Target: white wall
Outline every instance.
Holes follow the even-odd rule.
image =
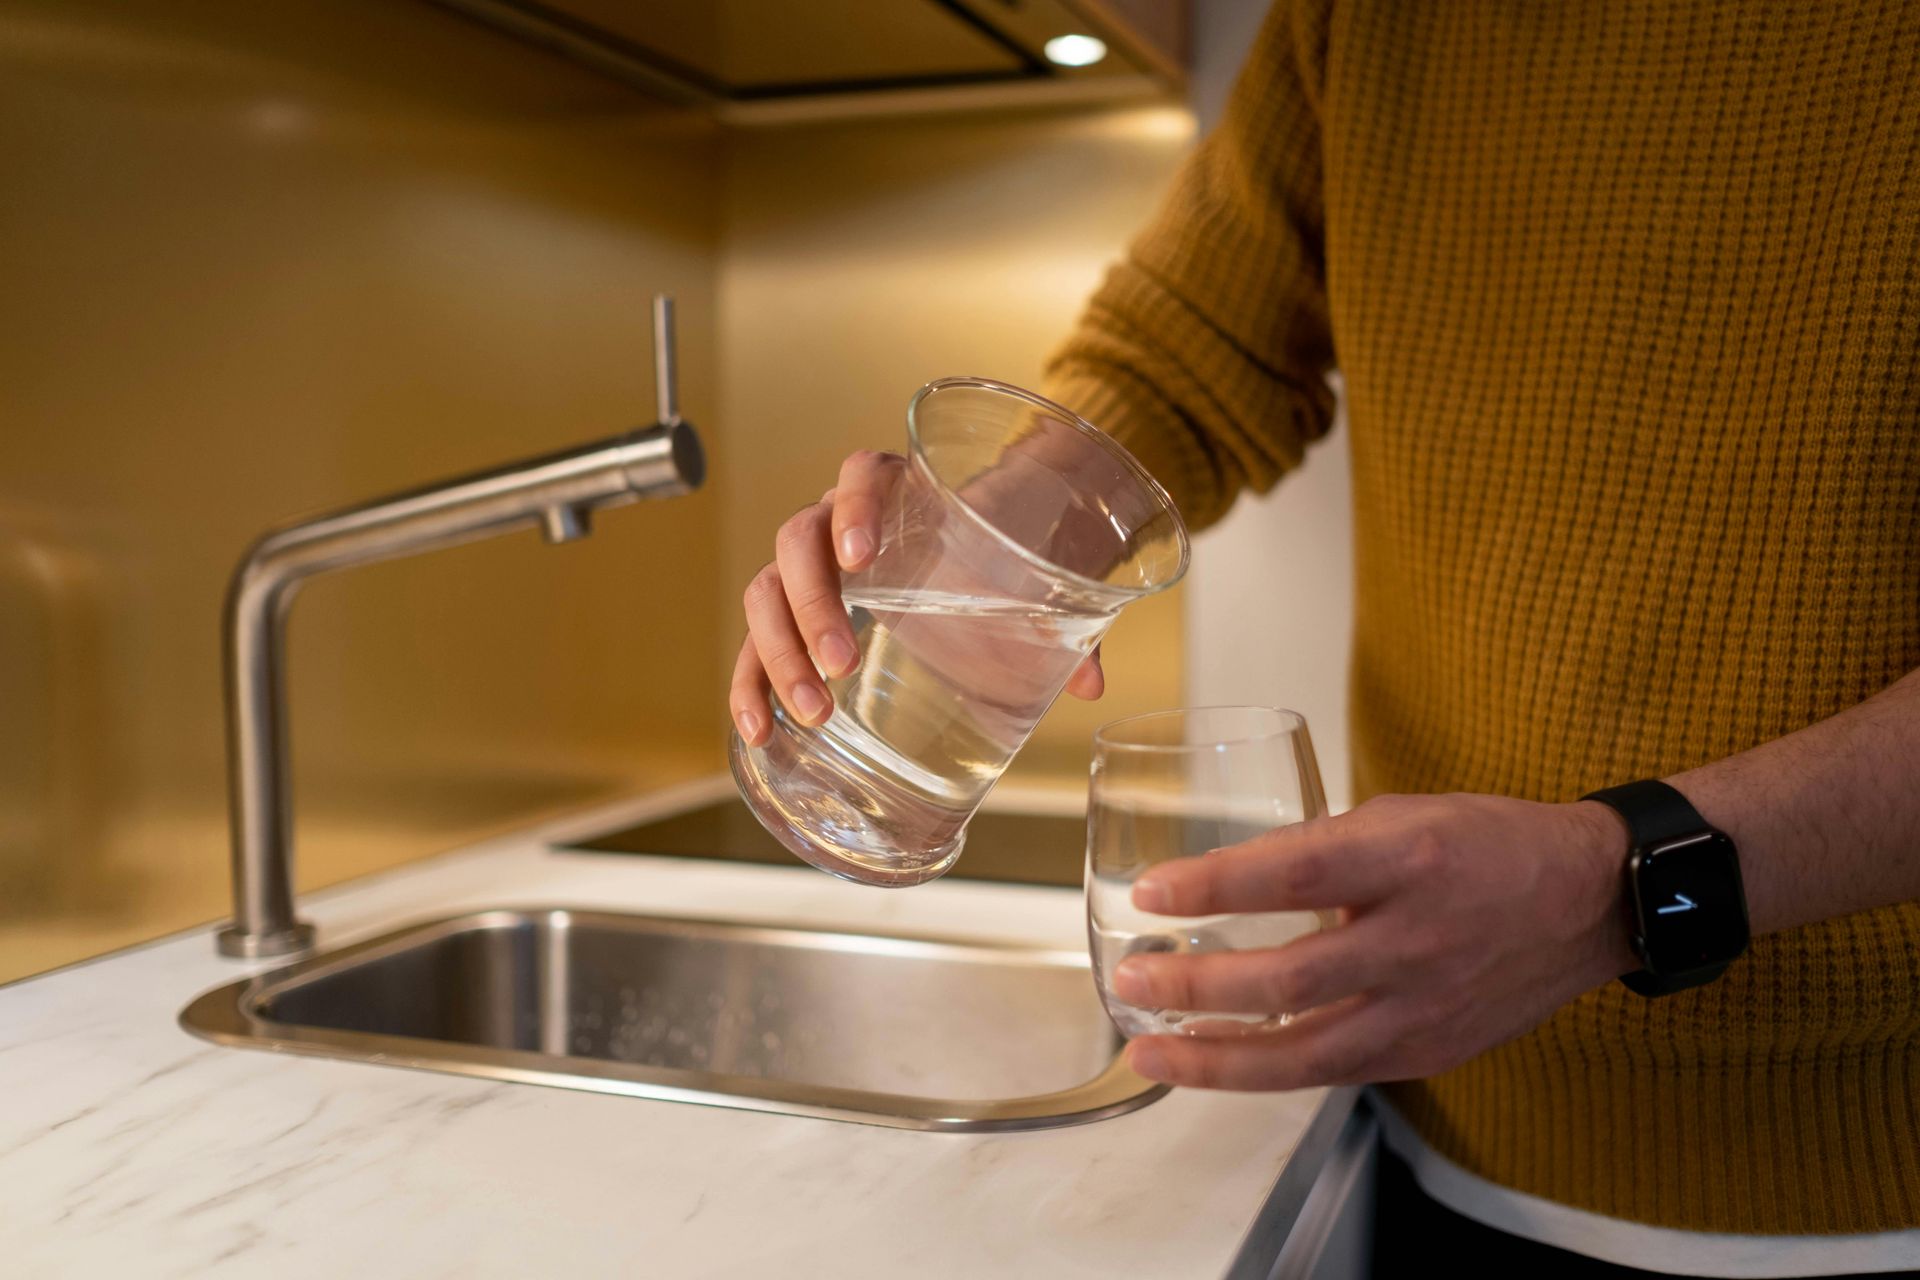
[[[1187,581],[1186,648],[1188,700],[1194,705],[1265,702],[1301,711],[1309,720],[1332,809],[1345,809],[1350,796],[1346,723],[1346,686],[1352,618],[1352,513],[1344,410],[1331,435],[1311,449],[1306,464],[1265,497],[1244,496],[1228,518],[1198,539],[1194,566]],[[1204,129],[1213,125],[1267,6],[1265,0],[1199,0],[1195,7],[1193,105]]]

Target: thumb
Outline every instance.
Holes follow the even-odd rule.
[[[1085,700],[1097,700],[1105,691],[1105,680],[1100,650],[1097,646],[1093,653],[1076,669],[1066,685],[1066,691],[1075,697]]]

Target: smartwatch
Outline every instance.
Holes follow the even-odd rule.
[[[1581,798],[1607,804],[1623,818],[1630,832],[1630,847],[1625,866],[1625,894],[1632,948],[1645,968],[1620,977],[1630,990],[1646,997],[1666,995],[1714,981],[1744,952],[1750,939],[1749,920],[1736,847],[1730,837],[1707,822],[1677,789],[1657,780],[1644,780],[1596,791]]]

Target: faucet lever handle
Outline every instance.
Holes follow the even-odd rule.
[[[656,385],[656,403],[657,423],[666,426],[677,425],[681,420],[677,395],[676,352],[673,299],[670,295],[656,294],[653,299],[652,316],[652,330]]]

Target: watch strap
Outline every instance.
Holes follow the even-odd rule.
[[[1731,961],[1675,974],[1660,975],[1644,969],[1620,975],[1619,980],[1630,990],[1644,997],[1658,997],[1710,983],[1722,975],[1730,966]]]
[[[1637,844],[1659,844],[1710,829],[1711,825],[1677,789],[1662,781],[1648,779],[1597,790],[1581,798],[1606,804],[1620,814],[1627,824]]]

